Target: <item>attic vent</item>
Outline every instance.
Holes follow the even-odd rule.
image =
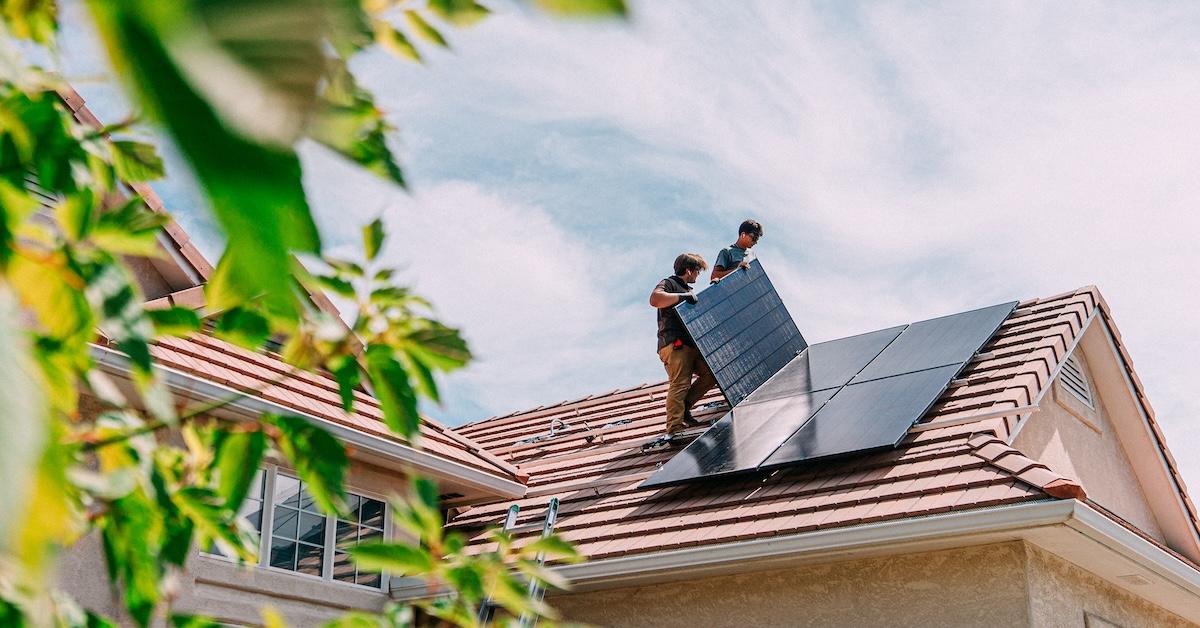
[[[1071,354],[1066,360],[1061,371],[1061,381],[1064,387],[1074,396],[1090,408],[1094,409],[1094,403],[1090,386],[1082,365],[1075,354]]]

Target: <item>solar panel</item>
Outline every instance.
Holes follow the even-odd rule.
[[[789,363],[747,398],[745,402],[762,401],[781,396],[789,396],[797,393],[839,387],[844,385],[901,334],[905,326],[890,328],[812,345]]]
[[[713,373],[722,392],[730,404],[735,406],[807,347],[807,343],[792,319],[759,262],[755,259],[748,269],[736,271],[699,293],[697,305],[682,303],[675,308]]]
[[[913,323],[873,361],[854,378],[854,383],[968,361],[994,333],[1016,306],[1016,301],[961,313]]]
[[[779,397],[763,402],[744,401],[728,413],[682,451],[662,466],[642,487],[649,488],[670,485],[701,478],[755,471],[765,458],[785,439],[804,423],[834,395],[836,388],[822,391],[801,393],[786,397]]]
[[[760,464],[760,470],[851,453],[856,453],[894,446],[904,437],[911,425],[921,418],[938,399],[949,381],[960,370],[958,364],[846,385],[805,424],[785,441]]]

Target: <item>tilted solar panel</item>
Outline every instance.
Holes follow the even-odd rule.
[[[713,373],[722,392],[731,405],[735,406],[807,347],[807,343],[792,319],[759,262],[755,259],[748,269],[738,270],[699,293],[697,304],[680,303],[676,308],[684,324]]]

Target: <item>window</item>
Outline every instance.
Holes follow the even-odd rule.
[[[1089,383],[1083,366],[1074,353],[1065,360],[1061,373],[1061,382],[1066,389],[1089,408],[1095,409],[1094,403]]]
[[[383,539],[384,513],[384,504],[380,501],[354,495],[349,498],[351,513],[351,520],[337,519],[336,546],[333,567],[333,579],[377,588],[381,586],[382,579],[381,574],[357,571],[348,554],[340,549],[358,543],[379,541]]]
[[[386,507],[383,501],[352,493],[347,495],[348,512],[344,518],[322,514],[303,481],[283,471],[271,468],[260,470],[239,513],[260,533],[260,565],[332,580],[379,589],[384,586],[382,574],[357,571],[344,549],[357,543],[383,540],[386,528]],[[205,548],[206,553],[224,556],[216,547]]]

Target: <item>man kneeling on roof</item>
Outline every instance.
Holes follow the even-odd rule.
[[[690,410],[716,383],[714,376],[693,342],[675,308],[681,301],[696,303],[696,297],[690,285],[695,283],[701,271],[707,268],[707,263],[699,254],[683,253],[674,261],[674,275],[660,280],[650,296],[650,305],[657,308],[658,334],[658,354],[669,376],[669,388],[666,400],[666,431],[668,438],[688,427],[701,424],[692,418]]]

